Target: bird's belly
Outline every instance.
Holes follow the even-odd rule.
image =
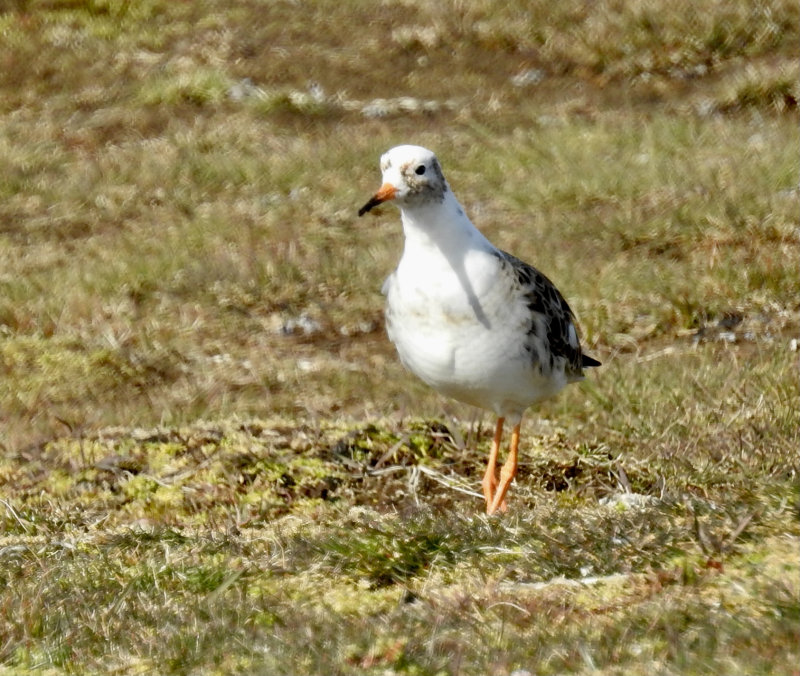
[[[390,305],[387,309],[387,329],[404,365],[417,376],[441,393],[467,403],[495,411],[499,415],[519,415],[531,404],[556,393],[566,382],[562,374],[549,372],[544,374],[525,346],[525,336],[501,317],[488,325],[478,320],[470,308],[458,311],[453,308],[420,309],[412,310]]]

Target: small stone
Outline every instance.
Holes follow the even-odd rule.
[[[327,99],[324,89],[318,82],[311,82],[308,87],[309,94],[313,102],[320,104],[324,103]]]
[[[617,493],[600,499],[599,504],[622,510],[636,508],[644,508],[658,501],[656,497],[650,495],[634,493]]]
[[[301,432],[299,435],[295,437],[291,440],[290,445],[291,450],[301,452],[306,451],[310,449],[312,445],[311,441],[307,435]]]
[[[364,116],[370,118],[378,118],[387,116],[390,112],[390,103],[385,99],[375,99],[362,107],[362,111],[361,111]]]
[[[319,365],[315,362],[309,359],[298,359],[296,363],[297,369],[301,372],[307,373],[314,372],[319,370]]]
[[[523,87],[535,85],[539,83],[544,79],[545,75],[542,70],[535,68],[522,71],[511,77],[510,80],[511,84],[516,87]]]
[[[240,102],[252,96],[257,92],[257,88],[249,77],[246,77],[241,80],[230,87],[227,93],[229,99],[235,102]]]
[[[291,335],[299,333],[307,336],[319,333],[323,330],[320,323],[315,320],[305,313],[301,313],[298,317],[287,319],[281,328],[282,335]]]

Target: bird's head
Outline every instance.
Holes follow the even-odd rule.
[[[380,165],[382,173],[382,186],[364,206],[359,209],[359,216],[363,215],[379,204],[392,199],[400,207],[414,207],[433,201],[442,201],[448,187],[437,159],[433,152],[423,147],[411,145],[401,145],[388,150],[381,158]]]

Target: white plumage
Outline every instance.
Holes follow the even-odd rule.
[[[582,368],[600,363],[582,354],[571,309],[552,283],[537,270],[493,246],[472,224],[446,182],[435,154],[420,146],[404,145],[391,149],[380,158],[384,185],[358,213],[362,215],[383,201],[392,200],[400,207],[405,240],[404,250],[397,268],[385,282],[387,331],[404,365],[433,388],[455,399],[493,411],[499,417],[484,486],[488,514],[505,507],[504,497],[515,471],[521,415],[531,404],[556,394],[567,384],[583,378]],[[515,425],[508,459],[497,482],[495,464],[505,418]]]

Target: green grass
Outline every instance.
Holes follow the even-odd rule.
[[[411,3],[19,0],[0,8],[0,454],[0,673],[372,674],[641,674],[796,673],[800,633],[798,354],[791,341],[800,337],[796,49],[800,11],[794,2],[493,2]],[[356,210],[379,184],[378,155],[402,141],[434,148],[458,197],[489,238],[554,278],[579,316],[584,343],[604,367],[525,418],[520,471],[503,518],[484,518],[480,486],[493,426],[489,416],[439,397],[403,370],[383,332],[381,283],[398,259],[403,240],[395,210],[358,220]]]

